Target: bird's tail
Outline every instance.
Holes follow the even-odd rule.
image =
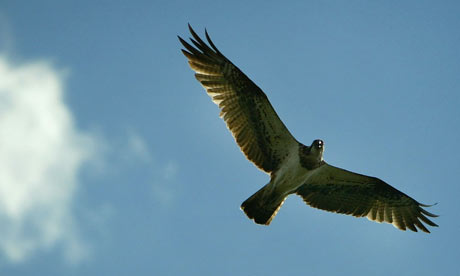
[[[273,219],[276,215],[285,200],[286,196],[281,196],[273,191],[272,187],[268,184],[262,188],[242,203],[241,208],[249,218],[254,220],[256,223],[260,224],[269,225]]]

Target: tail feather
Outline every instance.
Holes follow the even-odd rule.
[[[254,220],[258,224],[269,225],[278,212],[284,202],[286,197],[279,196],[274,193],[270,193],[268,185],[266,185],[242,203],[241,208],[249,218]]]

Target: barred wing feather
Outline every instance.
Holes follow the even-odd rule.
[[[296,193],[302,197],[306,203],[313,207],[328,211],[361,217],[365,216],[370,220],[381,222],[386,222],[392,224],[397,228],[403,230],[409,229],[416,232],[417,228],[425,232],[429,233],[428,229],[422,224],[422,222],[431,226],[438,226],[427,217],[438,217],[422,208],[430,206],[422,204],[377,178],[363,175],[355,173],[332,166],[325,163],[318,171],[307,180],[306,183],[297,189]]]
[[[263,171],[270,173],[277,170],[292,147],[297,146],[297,142],[279,118],[263,91],[217,49],[206,31],[206,36],[209,46],[199,37],[189,25],[189,29],[194,38],[190,38],[193,46],[179,37],[186,50],[182,50],[183,54],[187,57],[191,68],[196,72],[195,76],[206,90],[208,94],[221,110],[220,116],[223,118],[245,156]]]

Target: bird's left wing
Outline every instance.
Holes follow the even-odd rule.
[[[363,175],[355,173],[332,166],[325,163],[303,185],[299,187],[296,193],[302,197],[306,203],[313,207],[328,211],[361,217],[366,216],[370,220],[381,222],[386,222],[392,224],[397,228],[403,230],[409,229],[416,232],[418,228],[425,232],[429,233],[428,229],[421,223],[423,222],[431,226],[438,226],[425,216],[434,217],[438,217],[422,208],[430,206],[422,204],[377,178]]]
[[[188,26],[192,35],[191,41],[194,47],[179,37],[179,39],[186,49],[181,51],[188,58],[191,68],[196,72],[195,76],[204,87],[208,94],[221,110],[220,116],[223,118],[245,156],[263,171],[270,173],[278,169],[293,147],[297,147],[298,143],[290,133],[276,113],[264,92],[216,48],[206,32],[206,36],[209,46]]]

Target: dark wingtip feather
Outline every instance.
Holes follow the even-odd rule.
[[[189,23],[188,28],[189,26],[189,30],[192,35],[194,39],[200,42],[200,40],[201,40],[197,34],[193,29]]]
[[[438,217],[439,215],[434,214],[425,210],[426,209],[421,208],[422,207],[431,207],[436,205],[439,203],[436,203],[429,205],[424,204],[420,203],[417,204],[420,206],[420,210],[423,214],[424,214],[431,217]]]
[[[184,47],[186,47],[186,44],[188,44],[183,38],[182,40],[182,36],[181,38],[179,35],[177,36],[179,40]]]
[[[188,59],[192,59],[193,57],[193,55],[189,52],[183,49],[181,50],[182,52]]]
[[[425,207],[430,207],[434,206],[438,204],[437,202],[433,204],[430,205],[424,204],[417,202],[420,206]]]
[[[431,233],[422,223],[421,226],[417,225],[423,232],[427,233]]]
[[[210,45],[218,54],[222,55],[215,45],[212,41],[208,33],[206,27],[205,29],[205,34],[206,38]]]
[[[439,215],[434,214],[425,210],[421,208],[421,212],[426,215],[432,217],[439,217]]]
[[[419,219],[423,221],[425,223],[433,227],[438,227],[438,225],[430,220],[425,216],[432,217],[438,217],[438,215],[431,213],[422,208],[423,207],[431,207],[435,205],[437,205],[437,203],[430,205],[429,205],[418,203],[419,207]],[[424,228],[426,229],[421,229],[425,232],[429,233],[431,232],[427,230],[429,229]]]
[[[429,225],[434,227],[438,227],[438,225],[433,222],[426,217],[421,213],[420,215],[419,213],[419,218],[424,222]]]
[[[192,52],[197,52],[196,49],[195,49],[187,42],[179,36],[178,37],[178,38],[181,43],[189,52],[194,53]]]

